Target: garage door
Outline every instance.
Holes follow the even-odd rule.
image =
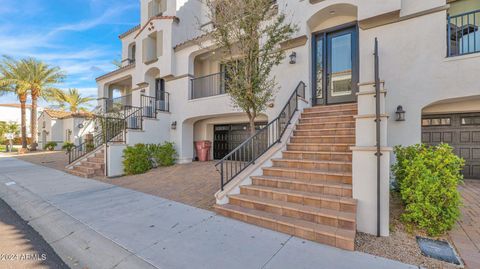
[[[473,113],[469,114],[426,115],[422,118],[422,142],[429,145],[436,145],[443,142],[451,145],[454,149],[454,153],[466,160],[465,167],[463,173],[465,179],[480,179],[480,113]]]

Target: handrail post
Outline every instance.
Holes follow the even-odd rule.
[[[449,13],[447,16],[447,57],[450,57],[451,55],[451,18]]]
[[[221,163],[220,168],[221,172],[220,170],[221,178],[221,189],[223,192],[224,188],[224,166],[223,168],[224,163]]]

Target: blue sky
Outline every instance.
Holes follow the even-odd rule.
[[[120,59],[121,45],[118,35],[138,24],[140,15],[140,0],[0,0],[0,55],[8,55],[16,58],[29,57],[35,57],[48,63],[62,68],[69,75],[60,88],[78,88],[87,96],[96,96],[96,87],[95,78],[116,68],[110,62],[115,59]],[[0,103],[16,102],[16,98],[12,96],[0,97]],[[185,0],[176,0],[183,3]]]

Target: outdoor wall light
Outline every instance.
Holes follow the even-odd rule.
[[[405,116],[406,110],[405,112],[403,108],[400,104],[397,108],[396,113],[396,121],[405,121]]]
[[[290,54],[289,58],[290,56],[290,64],[296,64],[297,59],[297,55],[295,51],[294,51]]]
[[[172,130],[176,130],[177,128],[177,121],[173,121],[175,122],[172,122],[171,127]]]
[[[80,129],[84,128],[84,126],[82,123],[78,124],[77,128],[78,127]]]

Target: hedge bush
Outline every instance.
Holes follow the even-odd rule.
[[[141,174],[146,172],[152,168],[152,165],[149,158],[149,154],[147,146],[143,144],[138,144],[132,147],[127,147],[123,152],[123,160],[124,172],[128,175],[132,175]]]
[[[174,146],[174,143],[169,142],[165,142],[167,143],[156,145],[154,144],[149,146],[151,156],[159,166],[171,166],[175,164],[177,153]]]
[[[146,172],[155,166],[170,166],[175,164],[177,153],[174,147],[174,143],[167,142],[163,144],[151,144],[147,145],[143,144],[138,144],[132,147],[127,147],[124,151],[124,158],[123,162],[124,166],[124,172],[129,175],[145,173]]]
[[[54,151],[58,144],[57,143],[52,141],[53,142],[49,142],[44,145],[44,150],[53,151]]]
[[[67,142],[62,145],[62,150],[64,150],[68,153],[69,153],[75,148],[75,144],[70,142]]]
[[[426,231],[428,235],[433,236],[443,234],[452,228],[460,216],[461,197],[457,187],[462,181],[463,177],[461,171],[464,165],[464,160],[455,155],[452,148],[446,144],[441,144],[437,146],[416,145],[407,147],[395,146],[395,152],[397,160],[393,167],[393,172],[395,175],[401,197],[405,207],[405,211],[401,217],[403,221]]]

